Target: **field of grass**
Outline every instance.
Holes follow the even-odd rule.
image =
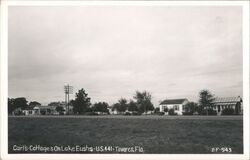
[[[130,147],[139,146],[143,148],[143,153],[163,153],[170,154],[174,153],[178,154],[183,153],[190,154],[188,153],[196,154],[211,153],[213,147],[223,148],[221,147],[231,148],[233,153],[239,154],[243,153],[243,123],[242,116],[76,116],[60,116],[56,117],[44,116],[39,117],[9,117],[8,121],[9,129],[8,131],[9,153],[28,153],[23,151],[13,151],[13,145],[23,146],[37,145],[46,146],[73,146],[77,145],[84,146],[111,146]],[[114,150],[107,150],[101,153],[124,153]],[[214,153],[222,153],[221,151],[213,152]],[[94,151],[94,153],[99,153],[101,152]],[[56,153],[60,152],[52,152]]]

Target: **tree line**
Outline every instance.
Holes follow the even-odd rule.
[[[141,91],[136,91],[135,96],[134,94],[133,99],[128,100],[124,98],[121,98],[114,104],[111,107],[113,111],[115,110],[119,113],[121,113],[127,111],[132,111],[141,113],[146,112],[150,110],[154,110],[154,107],[152,101],[152,96],[149,92],[145,91],[139,92]],[[71,103],[73,106],[73,112],[76,114],[83,114],[87,112],[107,112],[108,114],[108,109],[109,105],[105,102],[101,102],[95,103],[92,106],[90,101],[91,99],[85,91],[83,88],[76,93],[75,100],[72,100]]]
[[[159,112],[159,108],[154,106],[152,102],[152,94],[147,91],[136,91],[132,99],[128,100],[124,98],[120,98],[117,102],[110,106],[107,102],[98,102],[91,105],[91,99],[82,87],[75,95],[75,99],[70,101],[70,105],[73,106],[73,114],[84,114],[92,112],[96,112],[109,113],[108,108],[112,108],[112,111],[117,111],[117,113],[124,113],[125,111],[141,113],[145,113],[149,111]],[[199,93],[199,99],[198,103],[194,102],[190,102],[185,106],[185,110],[184,114],[191,115],[195,113],[202,115],[215,114],[212,108],[214,100],[214,95],[208,90],[201,90]],[[25,97],[20,97],[18,98],[8,98],[8,113],[11,114],[15,109],[20,108],[21,110],[28,109],[32,109],[34,106],[41,105],[39,102],[35,101],[28,102]],[[56,102],[51,102],[48,106],[56,106],[56,110],[59,112],[64,111],[64,108]],[[169,112],[166,109],[165,112]]]
[[[40,105],[41,105],[40,103],[36,101],[32,101],[28,103],[28,102],[25,97],[19,97],[17,98],[8,98],[8,113],[10,114],[18,108],[20,108],[22,110],[35,107],[35,106]]]
[[[109,113],[109,112],[108,108],[112,108],[113,112],[115,110],[119,113],[121,113],[127,111],[132,111],[141,113],[154,110],[154,107],[152,101],[152,96],[149,92],[145,91],[139,92],[141,91],[136,91],[135,96],[134,94],[133,99],[128,100],[124,98],[120,98],[116,103],[111,106],[106,102],[100,102],[94,103],[92,106],[91,101],[91,99],[83,88],[82,87],[75,95],[75,99],[71,100],[69,105],[73,106],[73,113],[76,114],[83,114],[91,112],[96,112]],[[36,106],[41,105],[39,102],[35,101],[28,102],[25,97],[20,97],[16,98],[8,98],[8,113],[11,114],[18,108],[22,110],[28,109],[32,109]],[[63,106],[58,102],[52,102],[47,105],[50,106],[56,106],[56,110],[57,112],[61,112],[65,111]]]

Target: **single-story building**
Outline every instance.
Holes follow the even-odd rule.
[[[66,108],[68,107],[64,106],[60,106],[63,108],[63,112],[62,110],[61,113],[56,110],[57,106],[36,106],[32,108],[28,108],[24,110],[22,110],[22,113],[25,115],[53,115],[66,114]],[[69,113],[72,114],[73,112],[73,106],[70,105],[69,108]]]
[[[25,115],[34,115],[34,110],[28,109],[24,109],[26,110],[22,110],[22,113]]]
[[[113,110],[111,106],[109,106],[107,107],[109,114],[115,114],[115,110]]]
[[[29,107],[31,106],[27,107],[26,109],[22,110],[23,115],[35,115],[35,109],[34,111],[33,107]]]
[[[55,113],[56,111],[54,106],[36,106],[32,108],[30,107],[29,107],[26,109],[22,111],[24,115],[51,115]]]
[[[223,109],[230,108],[234,109],[234,114],[242,114],[242,108],[243,110],[242,103],[242,99],[239,95],[238,97],[219,97],[215,98],[214,102],[213,103],[213,110],[216,110],[217,114],[217,115],[221,115]]]
[[[174,109],[175,113],[177,113],[177,115],[182,115],[185,110],[185,106],[189,101],[186,99],[167,99],[163,101],[162,101],[159,106],[160,110],[160,112],[165,112],[166,110],[167,108],[167,110],[172,109]]]
[[[40,115],[52,115],[56,114],[56,106],[39,106],[38,112],[40,112]]]

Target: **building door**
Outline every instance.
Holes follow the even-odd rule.
[[[221,109],[222,109],[220,105],[219,106],[218,104],[217,108],[216,112],[217,110],[217,115],[221,115]]]
[[[217,107],[218,112],[221,112],[221,106],[217,106],[218,108]]]
[[[240,112],[240,103],[236,103],[235,108],[235,114],[239,114]]]
[[[46,115],[46,110],[40,110],[41,115]]]

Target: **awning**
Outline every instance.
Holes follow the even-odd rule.
[[[216,106],[223,105],[236,105],[236,103],[215,103],[214,105]]]

